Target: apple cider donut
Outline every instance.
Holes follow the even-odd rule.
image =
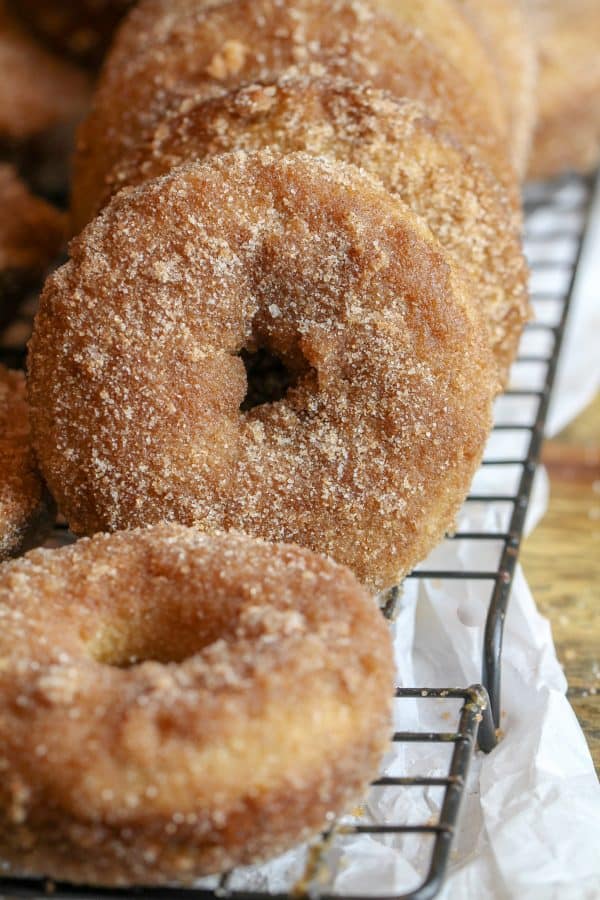
[[[66,234],[65,217],[44,201],[32,195],[11,166],[0,163],[0,208],[2,212],[0,220],[0,331],[7,325],[26,291],[39,283],[51,261],[58,255]]]
[[[32,138],[57,126],[74,121],[82,116],[89,97],[89,84],[87,78],[75,67],[48,52],[31,37],[8,10],[5,0],[0,0],[0,141],[22,141]]]
[[[600,104],[598,100],[600,88],[600,4],[595,0],[527,0],[526,4],[538,50],[540,69],[538,96],[539,114],[529,174],[533,178],[549,178],[570,169],[584,173],[594,169],[600,161]]]
[[[0,561],[29,549],[49,531],[52,523],[51,504],[36,467],[31,446],[24,374],[20,372],[11,371],[0,365]]]
[[[458,0],[480,35],[485,48],[495,65],[509,117],[509,127],[512,162],[521,179],[526,175],[537,114],[537,55],[527,19],[520,0]]]
[[[291,541],[325,553],[351,567],[363,582],[384,589],[408,571],[450,528],[479,461],[486,440],[497,379],[479,308],[449,259],[423,223],[379,184],[357,169],[332,160],[266,151],[222,155],[202,164],[191,164],[117,197],[71,245],[72,260],[47,280],[30,347],[30,393],[35,443],[43,471],[72,529],[81,534],[172,520],[227,530],[236,527],[266,539]],[[243,409],[248,386],[243,358],[259,350],[276,358],[288,373],[288,391],[279,400]]]
[[[390,738],[394,672],[389,631],[377,605],[346,568],[296,546],[268,544],[239,534],[206,535],[174,524],[98,537],[58,550],[34,551],[0,571],[0,656],[0,738],[3,776],[0,783],[0,854],[16,870],[96,885],[153,884],[186,880],[269,858],[314,835],[361,798],[377,769]]]
[[[478,32],[460,7],[460,0],[377,0],[378,5],[387,10],[397,22],[421,30],[456,70],[461,72],[473,92],[478,94],[490,112],[497,132],[508,141],[508,115],[497,73]]]
[[[398,100],[385,93],[338,78],[284,78],[274,84],[246,86],[223,97],[196,103],[189,97],[142,142],[125,155],[107,179],[105,201],[123,186],[133,186],[168,172],[174,166],[236,149],[253,150],[269,146],[283,153],[305,151],[317,156],[325,155],[354,164],[372,174],[425,220],[433,233],[472,280],[490,328],[491,341],[503,382],[514,358],[529,309],[527,274],[521,243],[522,217],[519,203],[508,195],[477,155],[465,151],[416,101]]]
[[[76,156],[73,195],[73,227],[77,231],[90,219],[104,191],[105,178],[131,146],[156,128],[169,109],[191,95],[197,99],[220,95],[251,81],[271,81],[293,66],[313,75],[330,73],[388,90],[393,94],[420,100],[469,148],[475,145],[509,189],[516,187],[505,141],[497,132],[494,109],[481,99],[466,79],[426,37],[421,29],[396,23],[366,0],[285,0],[222,0],[216,4],[200,0],[146,0],[134,8],[121,28],[104,67],[91,112],[80,130]]]
[[[86,111],[90,93],[89,80],[76,66],[51,54],[29,34],[17,19],[8,10],[5,0],[0,0],[0,157],[15,164],[35,190],[52,197],[63,197],[70,177],[70,160],[73,148],[75,127]]]
[[[112,35],[120,20],[133,4],[133,0],[79,0],[75,3],[70,0],[18,0],[14,5],[26,23],[55,49],[89,65],[97,65],[101,60],[110,42]]]

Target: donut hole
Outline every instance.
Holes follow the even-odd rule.
[[[288,359],[267,346],[259,346],[254,349],[248,348],[243,348],[238,355],[242,360],[246,371],[247,383],[246,395],[240,406],[241,411],[246,412],[259,406],[273,403],[283,400],[290,389],[297,387],[301,379],[311,368],[306,360],[302,357],[298,363],[295,359],[293,367]]]
[[[153,662],[165,665],[170,663],[179,664],[201,651],[211,640],[207,642],[202,634],[184,634],[183,630],[178,634],[170,634],[167,640],[164,635],[140,634],[135,635],[118,627],[111,626],[106,628],[97,636],[89,647],[89,651],[93,659],[102,665],[120,669],[130,669],[147,662]]]
[[[146,662],[179,664],[199,653],[223,637],[229,628],[226,619],[208,604],[199,605],[183,594],[179,597],[158,596],[137,616],[116,616],[108,622],[104,622],[87,645],[88,654],[98,663],[115,668],[129,669]]]

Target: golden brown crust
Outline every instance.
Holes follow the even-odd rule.
[[[119,22],[133,4],[134,0],[78,0],[74,3],[70,0],[19,0],[15,4],[16,9],[27,24],[59,51],[87,64],[96,65],[101,61]]]
[[[87,77],[75,67],[49,53],[28,34],[8,11],[4,0],[0,0],[0,139],[22,141],[65,123],[80,119],[86,109],[89,96],[89,83]]]
[[[24,373],[11,371],[0,365],[0,561],[23,552],[36,544],[50,530],[52,519],[52,506],[38,472],[31,447]]]
[[[263,152],[224,155],[182,168],[130,192],[122,192],[71,245],[72,261],[47,281],[30,348],[30,391],[35,440],[44,473],[73,529],[81,534],[170,520],[222,528],[238,527],[268,539],[292,541],[323,552],[352,567],[360,579],[378,588],[390,585],[422,558],[450,527],[479,462],[490,423],[490,407],[497,383],[484,327],[476,303],[428,229],[380,185],[352,166],[298,154]],[[247,386],[240,350],[262,345],[285,360],[298,378],[283,400],[240,413]]]
[[[540,69],[538,102],[539,116],[529,174],[533,178],[548,178],[567,170],[586,172],[593,170],[600,160],[600,104],[598,100],[600,89],[600,7],[597,0],[575,0],[565,3],[560,0],[528,0],[527,6],[531,21],[532,32],[537,42]]]
[[[511,141],[511,158],[518,175],[522,178],[526,175],[537,114],[537,57],[535,45],[520,0],[458,0],[478,31],[490,58],[495,64],[509,117]]]
[[[328,72],[389,90],[392,94],[422,100],[467,147],[476,146],[508,189],[514,189],[514,174],[508,160],[506,146],[494,126],[494,112],[474,93],[468,81],[416,27],[400,26],[366,0],[334,0],[326,5],[319,0],[223,0],[215,5],[194,0],[145,0],[129,14],[107,59],[91,113],[80,131],[75,164],[74,195],[74,219],[79,224],[88,221],[104,190],[104,179],[130,146],[156,127],[167,111],[191,94],[198,98],[219,95],[252,81],[271,80],[292,66],[314,75]]]
[[[529,314],[527,272],[521,246],[521,206],[512,200],[483,162],[467,152],[426,114],[424,106],[414,101],[398,100],[372,88],[358,86],[344,79],[284,78],[273,84],[248,86],[218,98],[202,102],[187,98],[178,110],[165,117],[148,139],[132,149],[108,176],[103,204],[122,186],[133,186],[166,173],[174,166],[237,149],[254,150],[269,146],[283,153],[303,151],[319,156],[325,155],[354,164],[379,178],[388,189],[424,219],[444,248],[451,252],[472,281],[490,327],[491,341],[503,382],[516,353],[523,325]]]
[[[274,855],[317,832],[359,798],[376,772],[391,733],[393,666],[390,636],[377,606],[346,569],[298,547],[268,544],[237,534],[207,536],[192,529],[164,525],[149,530],[100,536],[57,551],[35,551],[0,572],[0,732],[2,775],[0,783],[0,853],[16,869],[62,879],[99,884],[153,884],[189,879]]]

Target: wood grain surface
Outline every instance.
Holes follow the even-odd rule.
[[[549,509],[543,521],[523,545],[522,562],[536,601],[541,610],[551,621],[559,659],[568,678],[570,699],[588,740],[597,770],[600,770],[600,437],[600,394],[591,406],[558,437],[546,443],[542,457],[551,479],[551,499]]]

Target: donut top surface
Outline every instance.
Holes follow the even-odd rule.
[[[369,667],[375,663],[368,657],[380,646],[380,668],[392,679],[387,628],[374,600],[348,570],[321,556],[293,545],[275,545],[234,532],[209,534],[185,526],[163,525],[82,540],[58,550],[35,550],[1,568],[0,605],[6,625],[0,637],[0,652],[4,663],[32,673],[38,668],[19,664],[25,659],[45,666],[64,665],[66,654],[75,663],[119,684],[151,676],[164,667],[172,678],[188,661],[206,692],[206,701],[217,708],[220,692],[244,693],[259,672],[284,676],[288,647],[306,641],[305,652],[293,663],[308,672],[332,673],[332,685],[356,693],[365,671],[360,671],[363,653]],[[340,683],[336,660],[355,652],[358,671]],[[201,726],[210,731],[210,720]],[[351,639],[361,636],[353,648]]]
[[[326,5],[316,0],[228,0],[217,4],[164,0],[144,0],[127,18],[106,61],[91,112],[79,133],[73,192],[74,219],[78,228],[88,221],[104,190],[104,179],[128,147],[153,129],[171,107],[190,95],[217,96],[250,81],[269,80],[293,66],[313,74],[333,73],[389,90],[392,94],[422,100],[469,146],[477,146],[505,185],[515,187],[506,145],[499,136],[489,105],[481,100],[464,77],[417,27],[399,25],[366,0],[334,0]]]
[[[0,575],[0,608],[4,626],[0,636],[1,678],[19,677],[13,693],[25,692],[39,706],[42,719],[45,696],[50,708],[75,702],[79,694],[115,691],[115,700],[126,705],[154,685],[159,704],[168,703],[169,719],[151,739],[154,753],[163,758],[168,751],[160,742],[160,732],[173,731],[197,753],[226,718],[230,718],[229,733],[235,729],[234,705],[260,704],[307,691],[303,678],[322,679],[322,689],[359,700],[366,676],[385,680],[388,694],[393,680],[388,628],[373,598],[345,567],[294,545],[275,545],[233,532],[209,535],[183,526],[163,525],[112,535],[98,535],[57,550],[36,550],[3,566]],[[101,704],[88,710],[98,723],[109,723],[116,711]],[[206,715],[186,720],[184,708],[200,701]],[[148,777],[159,777],[160,770],[139,759]],[[228,696],[232,704],[228,716],[221,707]],[[59,733],[49,738],[64,746],[65,738]],[[16,711],[21,728],[27,725],[26,716]],[[73,727],[88,729],[91,723],[85,720]],[[182,796],[180,801],[195,804],[195,798]],[[71,754],[81,753],[81,747],[74,743]],[[138,713],[143,718],[145,704],[140,703]]]
[[[423,218],[435,236],[475,284],[503,380],[514,358],[524,322],[528,315],[528,273],[521,246],[522,217],[519,203],[500,186],[489,169],[475,154],[469,153],[416,101],[398,100],[386,93],[339,78],[283,77],[275,83],[251,85],[210,100],[187,98],[143,140],[131,148],[107,177],[103,204],[122,186],[133,186],[168,172],[174,166],[237,149],[254,150],[269,146],[283,153],[303,151],[352,163],[379,178],[386,187]]]
[[[426,226],[380,184],[352,166],[324,158],[262,151],[224,155],[182,167],[117,197],[71,245],[72,260],[47,280],[30,347],[30,393],[36,450],[52,490],[75,532],[85,533],[148,524],[166,519],[228,529],[235,526],[269,539],[292,541],[332,555],[372,586],[386,587],[424,555],[451,525],[484,449],[497,380],[480,310],[456,270]],[[248,381],[242,355],[262,349],[282,360],[292,379],[284,398],[244,410]]]

